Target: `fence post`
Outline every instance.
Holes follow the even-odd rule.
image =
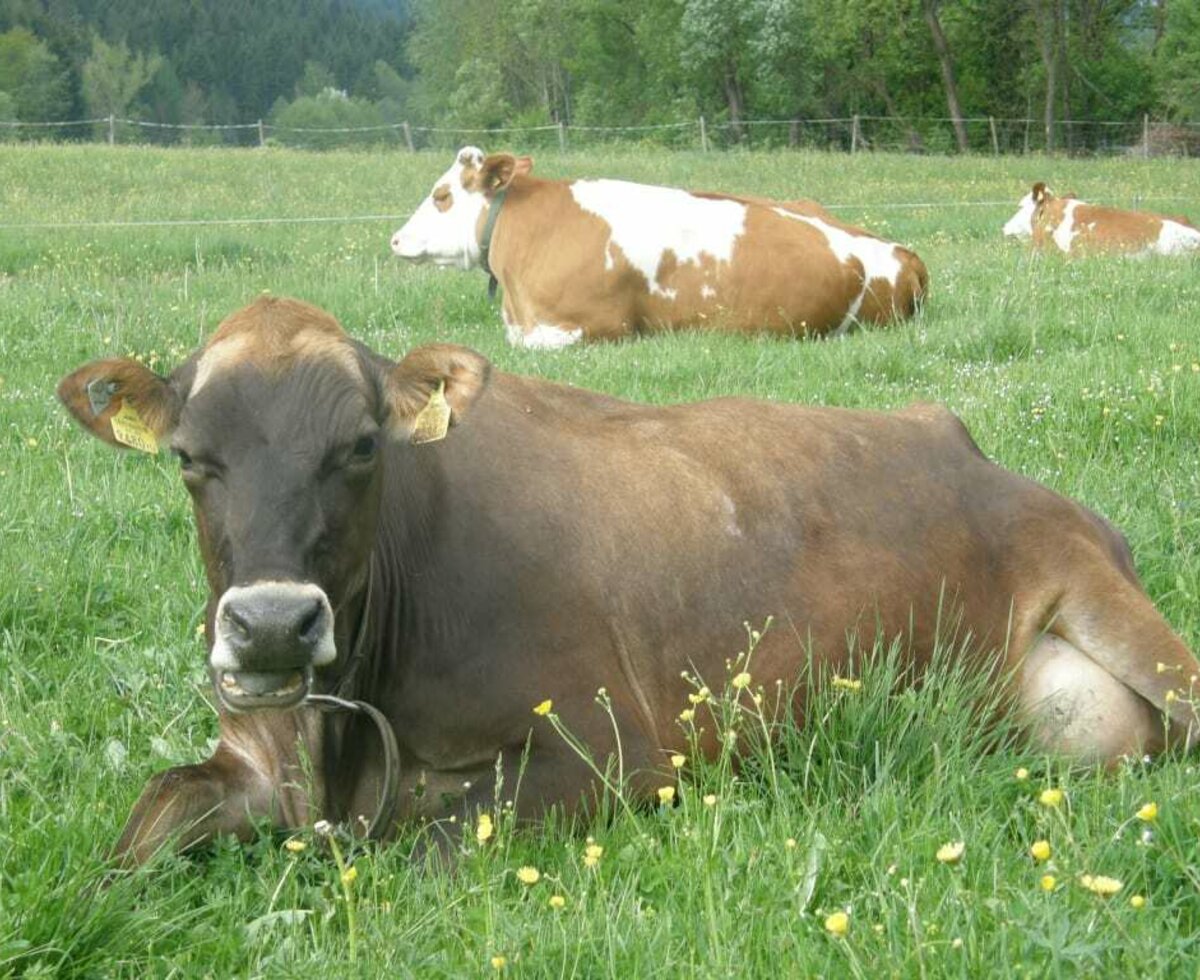
[[[257,122],[258,139],[260,148],[265,147],[265,134],[263,121],[260,118]]]
[[[706,121],[703,115],[699,117],[699,123],[700,141],[702,152],[709,152],[709,146],[706,128]]]
[[[110,146],[115,144],[115,118],[113,113],[108,116],[108,142]]]
[[[560,120],[558,123],[558,136],[560,151],[565,151],[566,147],[566,143],[565,124]]]
[[[1143,114],[1143,154],[1144,158],[1149,158],[1150,152],[1149,118],[1148,114]]]
[[[993,116],[989,116],[989,122],[992,145],[994,155],[998,156],[1000,152],[995,119]]]
[[[860,121],[859,114],[855,113],[852,118],[851,147],[851,153],[856,153],[857,151],[860,133]]]
[[[402,122],[402,128],[408,151],[411,153],[415,152],[412,137],[411,128],[409,122],[406,120]]]

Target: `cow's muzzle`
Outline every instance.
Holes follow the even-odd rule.
[[[214,686],[223,704],[234,710],[292,707],[310,692],[313,668],[332,663],[336,657],[331,606],[324,591],[311,583],[264,582],[230,588],[223,594],[216,610],[214,643],[210,657]]]

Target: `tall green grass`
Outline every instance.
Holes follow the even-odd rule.
[[[1195,260],[1063,262],[1000,240],[999,228],[1033,179],[1101,201],[1200,215],[1200,171],[1187,162],[952,159],[614,151],[539,158],[540,173],[614,176],[848,204],[842,214],[912,245],[929,263],[933,290],[926,311],[913,322],[821,344],[692,334],[554,353],[511,350],[480,275],[399,267],[386,248],[397,222],[34,229],[13,224],[405,214],[449,163],[438,155],[15,146],[0,149],[0,560],[0,971],[29,975],[288,975],[348,967],[346,899],[333,860],[304,833],[298,854],[268,836],[246,847],[221,842],[200,858],[167,857],[151,870],[104,886],[104,856],[144,780],[156,769],[205,757],[216,727],[198,688],[204,682],[200,621],[205,589],[183,491],[171,460],[112,453],[75,429],[52,397],[57,377],[90,358],[134,352],[164,370],[178,361],[226,314],[265,289],[325,306],[354,333],[391,357],[432,339],[470,344],[505,368],[657,403],[739,393],[829,405],[896,407],[921,398],[945,402],[962,416],[988,455],[1101,511],[1127,532],[1149,594],[1194,649],[1200,645],[1200,268]],[[512,829],[500,804],[493,839],[472,848],[455,873],[413,869],[406,857],[417,836],[354,856],[357,972],[425,977],[491,974],[500,955],[505,973],[534,976],[1195,975],[1200,848],[1195,760],[1187,756],[1100,773],[1037,758],[980,724],[976,683],[949,664],[919,690],[897,688],[886,649],[858,675],[862,688],[818,691],[802,727],[789,726],[739,774],[689,758],[678,781],[678,807],[622,811],[577,832],[552,819],[543,829]],[[1105,900],[1079,885],[1083,873],[1113,875],[1125,886]],[[849,934],[835,939],[823,923],[835,910],[849,910]],[[967,846],[957,865],[937,862],[938,847],[960,839]],[[1050,871],[1027,854],[1036,839],[1051,842]],[[1062,807],[1037,803],[1046,786],[1065,789]],[[587,834],[604,850],[593,868],[584,864]],[[1134,817],[1149,799],[1160,807],[1153,826]],[[539,869],[536,885],[516,879],[521,865]]]

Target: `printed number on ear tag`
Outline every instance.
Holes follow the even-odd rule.
[[[445,438],[450,424],[451,410],[445,396],[445,381],[442,380],[431,394],[426,406],[416,416],[410,442],[415,445],[438,441]]]
[[[158,450],[157,438],[130,403],[126,400],[110,420],[113,436],[116,441],[137,450],[151,454],[156,454]]]

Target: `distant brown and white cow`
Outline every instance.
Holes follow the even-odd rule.
[[[778,202],[763,198],[696,192],[609,179],[543,180],[531,176],[531,160],[465,147],[391,243],[395,254],[410,261],[489,270],[504,290],[502,310],[510,341],[517,346],[559,348],[583,339],[615,339],[647,332],[694,328],[815,336],[846,331],[858,323],[879,323],[912,314],[927,290],[927,272],[921,260],[908,249],[836,220],[812,201]]]
[[[109,444],[171,445],[193,504],[208,583],[208,663],[219,704],[220,743],[208,761],[161,772],[146,785],[117,846],[125,861],[141,862],[170,840],[183,847],[225,832],[248,838],[258,820],[286,827],[373,814],[380,805],[400,819],[438,819],[493,805],[498,756],[513,775],[529,747],[515,805],[522,818],[594,799],[594,772],[531,709],[544,699],[601,760],[616,749],[610,720],[593,704],[598,687],[608,690],[634,792],[652,798],[682,741],[676,718],[691,691],[681,670],[716,682],[745,638],[740,624],[776,619],[745,668],[768,693],[797,684],[808,659],[842,673],[876,638],[899,639],[905,662],[919,677],[956,606],[974,670],[995,669],[985,650],[1004,650],[1018,707],[1037,747],[1102,762],[1191,740],[1196,719],[1189,698],[1200,666],[1141,590],[1122,536],[1089,510],[987,460],[953,414],[926,404],[891,413],[805,407],[731,398],[668,407],[648,406],[496,370],[478,353],[448,344],[417,348],[396,364],[350,338],[331,316],[298,301],[261,299],[226,319],[205,346],[164,379],[124,357],[85,364],[60,382],[59,396],[85,429]],[[362,715],[322,714],[305,699],[312,692],[369,703],[383,718],[379,731]],[[402,776],[384,793],[388,758],[380,732],[394,733]],[[806,688],[790,704],[802,716]],[[711,722],[703,749],[715,752]]]
[[[1017,211],[1005,225],[1003,231],[1006,236],[1031,239],[1036,248],[1054,247],[1071,256],[1104,253],[1123,253],[1137,255],[1177,255],[1200,250],[1200,230],[1183,218],[1173,218],[1145,212],[1125,210],[1089,204],[1072,195],[1056,196],[1043,182],[1038,182],[1021,201]]]

